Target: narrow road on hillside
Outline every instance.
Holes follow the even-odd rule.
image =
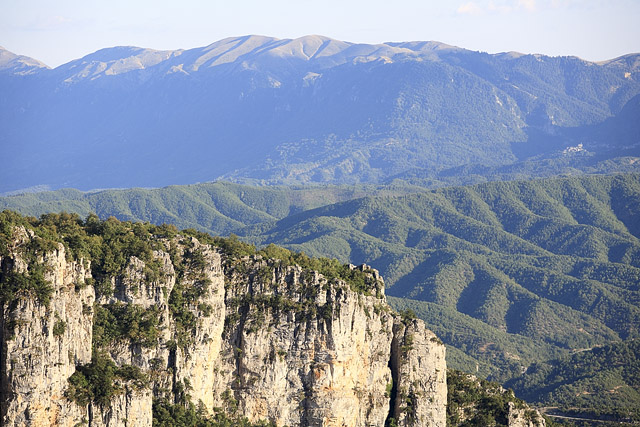
[[[560,412],[555,414],[547,412],[557,410],[559,409],[557,407],[542,407],[537,409],[544,415],[553,418],[557,418],[562,419],[580,421],[587,421],[593,423],[603,423],[601,424],[610,423],[631,426],[640,424],[628,421],[612,420],[606,420],[591,418],[587,416],[583,417],[575,416],[571,416],[564,414]]]

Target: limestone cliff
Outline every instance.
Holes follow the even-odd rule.
[[[16,230],[14,243],[8,248],[8,256],[0,257],[2,280],[17,280],[28,275],[35,276],[39,266],[44,267],[44,278],[49,282],[53,289],[49,304],[45,304],[27,293],[2,306],[0,371],[1,391],[0,409],[4,425],[74,425],[82,416],[82,409],[70,404],[63,394],[67,386],[67,380],[74,372],[77,364],[88,363],[91,358],[93,289],[81,286],[90,275],[82,260],[67,262],[64,247],[61,243],[53,250],[28,263],[21,255],[21,248],[26,246],[35,238],[32,232],[23,228]]]
[[[242,254],[162,229],[95,223],[91,232],[71,227],[53,246],[28,227],[15,225],[0,254],[2,294],[1,407],[2,425],[76,425],[83,422],[90,426],[151,425],[155,405],[193,402],[203,413],[240,415],[251,421],[265,420],[279,426],[384,426],[386,422],[404,426],[446,426],[446,373],[444,345],[418,320],[400,318],[386,303],[382,280],[374,269],[364,266],[339,267],[328,262],[323,274],[289,261],[255,254]],[[112,240],[92,233],[107,228]],[[97,388],[92,381],[106,381]]]
[[[445,355],[445,349],[440,340],[430,331],[426,329],[422,321],[415,319],[402,321],[396,317],[394,322],[392,348],[392,359],[394,378],[398,390],[394,409],[398,426],[411,426],[416,425],[445,427],[445,423],[441,417],[440,408],[446,407],[447,401],[446,367],[433,361],[444,359]]]

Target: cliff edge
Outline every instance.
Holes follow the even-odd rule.
[[[0,328],[0,413],[3,425],[128,426],[162,425],[163,416],[183,407],[207,416],[282,426],[445,426],[447,397],[445,347],[419,320],[395,314],[386,303],[383,282],[377,271],[366,266],[345,266],[331,260],[317,260],[273,246],[260,251],[233,239],[216,239],[193,232],[178,233],[173,227],[99,220],[91,215],[85,222],[72,215],[50,215],[37,221],[4,212],[0,253],[2,313]]]

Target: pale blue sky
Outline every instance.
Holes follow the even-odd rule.
[[[159,49],[171,49],[200,47],[229,36],[256,34],[285,38],[294,38],[310,34],[317,34],[352,42],[375,43],[390,41],[435,40],[469,49],[493,53],[513,50],[525,53],[541,53],[549,55],[575,55],[588,60],[610,59],[627,53],[640,52],[640,0],[353,0],[234,0],[184,0],[178,1],[146,0],[0,0],[0,45],[15,53],[34,57],[53,67],[106,47],[128,45]]]

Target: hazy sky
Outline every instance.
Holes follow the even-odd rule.
[[[294,38],[310,34],[317,34],[352,42],[375,43],[390,41],[435,40],[469,49],[491,52],[514,51],[552,55],[575,55],[588,60],[610,59],[626,53],[640,52],[640,0],[326,0],[322,1],[300,0],[173,0],[0,0],[0,45],[15,53],[34,57],[53,67],[106,47],[129,45],[158,49],[171,49],[200,47],[229,36],[256,34],[285,38]]]

